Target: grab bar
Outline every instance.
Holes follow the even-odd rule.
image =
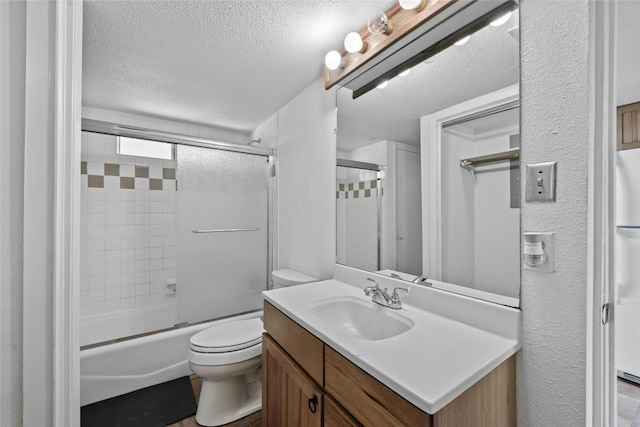
[[[192,233],[214,233],[235,232],[255,231],[259,231],[261,229],[257,227],[256,228],[246,229],[215,229],[205,230],[191,229]]]

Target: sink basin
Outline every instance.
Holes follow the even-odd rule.
[[[323,321],[343,332],[364,340],[384,340],[401,334],[411,329],[415,323],[409,318],[391,309],[386,308],[369,301],[364,301],[351,296],[327,298],[316,302],[310,306],[309,311]]]

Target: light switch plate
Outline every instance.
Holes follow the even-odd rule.
[[[556,172],[556,168],[557,162],[548,162],[544,163],[526,165],[526,202],[555,202]]]

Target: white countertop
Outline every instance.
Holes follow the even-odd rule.
[[[383,340],[373,341],[360,339],[339,330],[308,310],[318,300],[340,295],[370,301],[364,294],[363,288],[371,284],[366,282],[367,273],[348,270],[337,271],[334,279],[287,288],[263,292],[266,300],[359,367],[383,383],[423,411],[432,414],[441,409],[519,350],[520,311],[515,309],[398,281],[376,278],[382,287],[411,286],[411,293],[403,299],[403,308],[397,312],[415,321],[415,326],[402,334]],[[472,316],[475,309],[482,320],[473,326]],[[349,283],[337,279],[348,279]],[[443,310],[450,313],[442,315]]]

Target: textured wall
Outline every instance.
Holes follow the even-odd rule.
[[[0,196],[0,426],[16,426],[20,424],[22,415],[22,276],[23,272],[22,259],[23,248],[22,239],[24,169],[24,139],[25,55],[26,35],[24,31],[26,12],[26,2],[0,2],[0,94]]]
[[[522,272],[521,299],[524,339],[518,362],[518,421],[521,426],[585,426],[585,369],[586,365],[587,169],[589,119],[588,115],[589,5],[587,1],[550,1],[526,0],[521,2],[521,70],[522,164],[558,160],[557,203],[522,203],[522,231],[542,231],[555,232],[555,273],[547,274],[526,270]]]
[[[335,135],[336,121],[335,91],[325,91],[321,80],[317,80],[281,109],[279,115],[278,156],[278,198],[278,228],[279,232],[278,268],[291,268],[321,279],[332,278],[336,254],[335,227],[336,139]]]

